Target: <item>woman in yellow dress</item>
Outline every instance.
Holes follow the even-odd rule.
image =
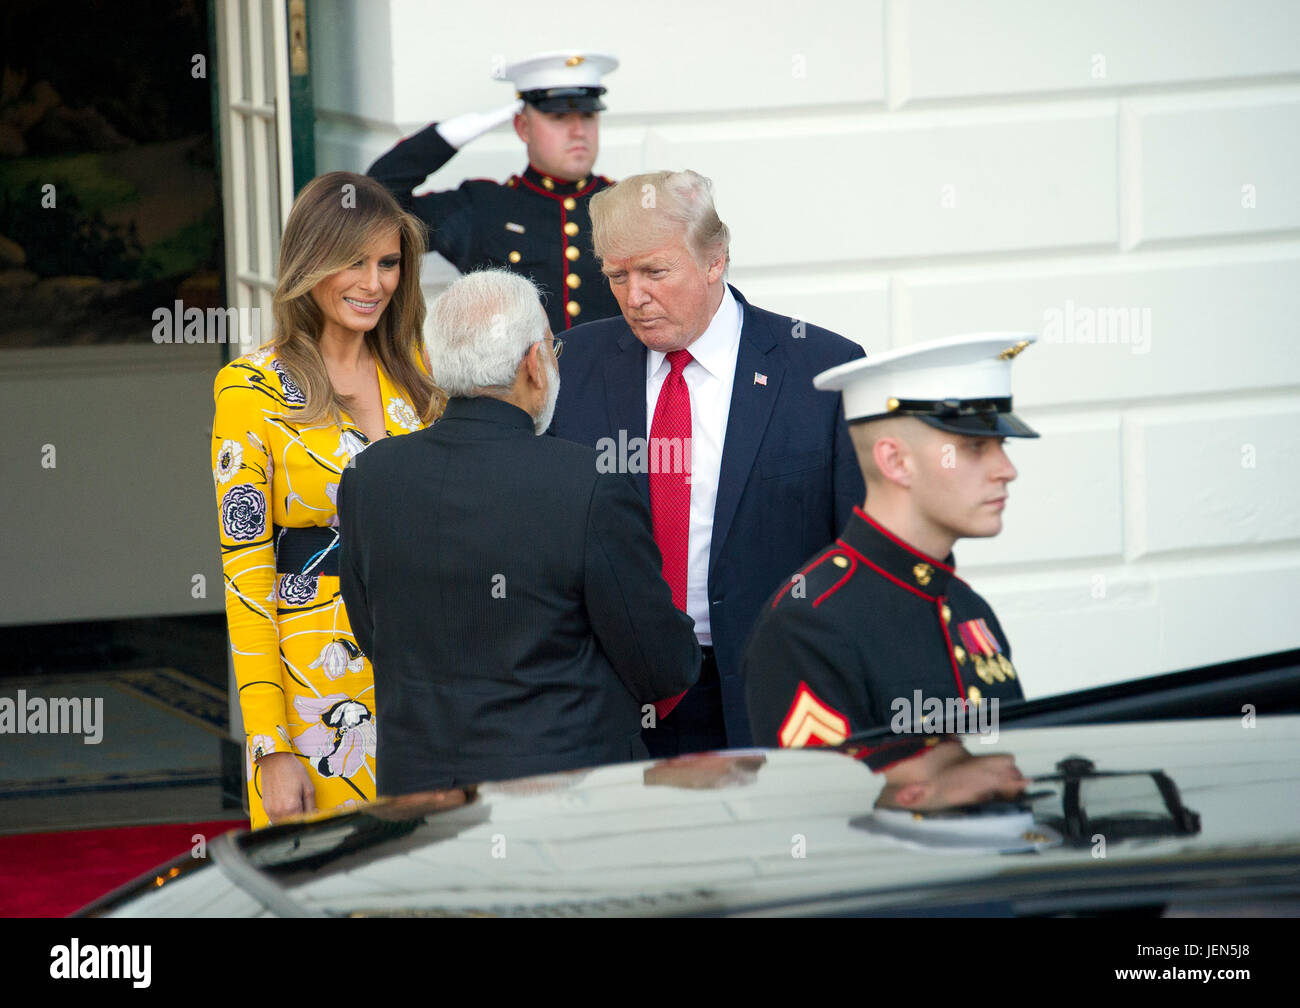
[[[432,381],[421,347],[425,305],[418,281],[424,231],[377,182],[360,175],[336,171],[308,183],[292,208],[281,243],[272,342],[222,368],[216,380],[212,449],[229,630],[246,740],[251,821],[253,829],[296,813],[337,808],[374,798],[375,724],[371,663],[357,649],[339,591],[336,496],[342,470],[374,439],[415,431],[436,420],[446,400]]]

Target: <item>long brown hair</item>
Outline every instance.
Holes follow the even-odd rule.
[[[321,281],[356,262],[366,244],[395,227],[399,232],[401,256],[400,279],[391,299],[375,327],[364,336],[371,355],[408,398],[423,422],[430,423],[440,414],[447,398],[419,365],[426,308],[420,285],[420,261],[425,248],[424,226],[414,217],[403,211],[391,195],[374,179],[348,172],[331,172],[315,178],[304,187],[293,204],[281,241],[277,285],[273,300],[274,336],[270,344],[305,397],[305,405],[295,416],[306,424],[329,418],[338,423],[348,403],[332,386],[319,346],[325,318],[311,291]]]

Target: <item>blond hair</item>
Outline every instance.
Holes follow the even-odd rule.
[[[869,485],[878,485],[886,480],[875,461],[874,450],[876,442],[885,437],[897,438],[913,450],[929,428],[917,418],[899,415],[850,422],[848,426],[851,441],[854,447],[865,482]]]
[[[628,258],[683,238],[696,264],[704,269],[719,255],[729,259],[730,229],[720,220],[714,205],[711,180],[691,170],[677,172],[663,171],[631,176],[592,197],[590,203],[594,251],[601,260]]]
[[[365,338],[370,354],[408,398],[423,422],[429,423],[440,414],[446,398],[418,363],[426,308],[420,285],[420,260],[425,248],[424,228],[418,220],[402,210],[390,194],[374,179],[348,172],[330,172],[309,181],[295,200],[281,240],[277,285],[273,299],[274,336],[270,345],[304,395],[305,405],[295,416],[307,424],[330,418],[337,424],[350,400],[334,390],[318,345],[325,319],[312,293],[317,284],[356,262],[365,246],[396,227],[402,256],[399,281],[388,306]]]

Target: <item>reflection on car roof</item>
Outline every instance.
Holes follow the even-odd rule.
[[[1235,719],[1003,731],[996,747],[969,740],[971,751],[1012,751],[1025,774],[1046,775],[1066,755],[1085,754],[1102,770],[1165,770],[1203,820],[1201,835],[1111,844],[1100,860],[1091,851],[1059,847],[1028,854],[928,851],[892,842],[850,824],[871,811],[882,781],[856,760],[818,749],[738,752],[673,761],[621,765],[482,786],[467,804],[421,815],[417,797],[300,828],[293,838],[277,829],[243,837],[244,854],[265,869],[306,911],[333,914],[662,914],[787,911],[804,904],[832,913],[952,903],[957,882],[973,900],[982,884],[987,897],[1004,901],[1052,887],[1051,876],[1067,871],[1073,886],[1114,884],[1113,872],[1136,866],[1268,848],[1300,851],[1300,717],[1259,718],[1252,728]]]

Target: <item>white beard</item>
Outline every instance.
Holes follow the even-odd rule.
[[[534,418],[535,433],[540,436],[548,429],[552,421],[557,402],[560,385],[560,377],[557,364],[549,355],[545,361],[547,380],[547,395],[546,402],[540,415]]]

